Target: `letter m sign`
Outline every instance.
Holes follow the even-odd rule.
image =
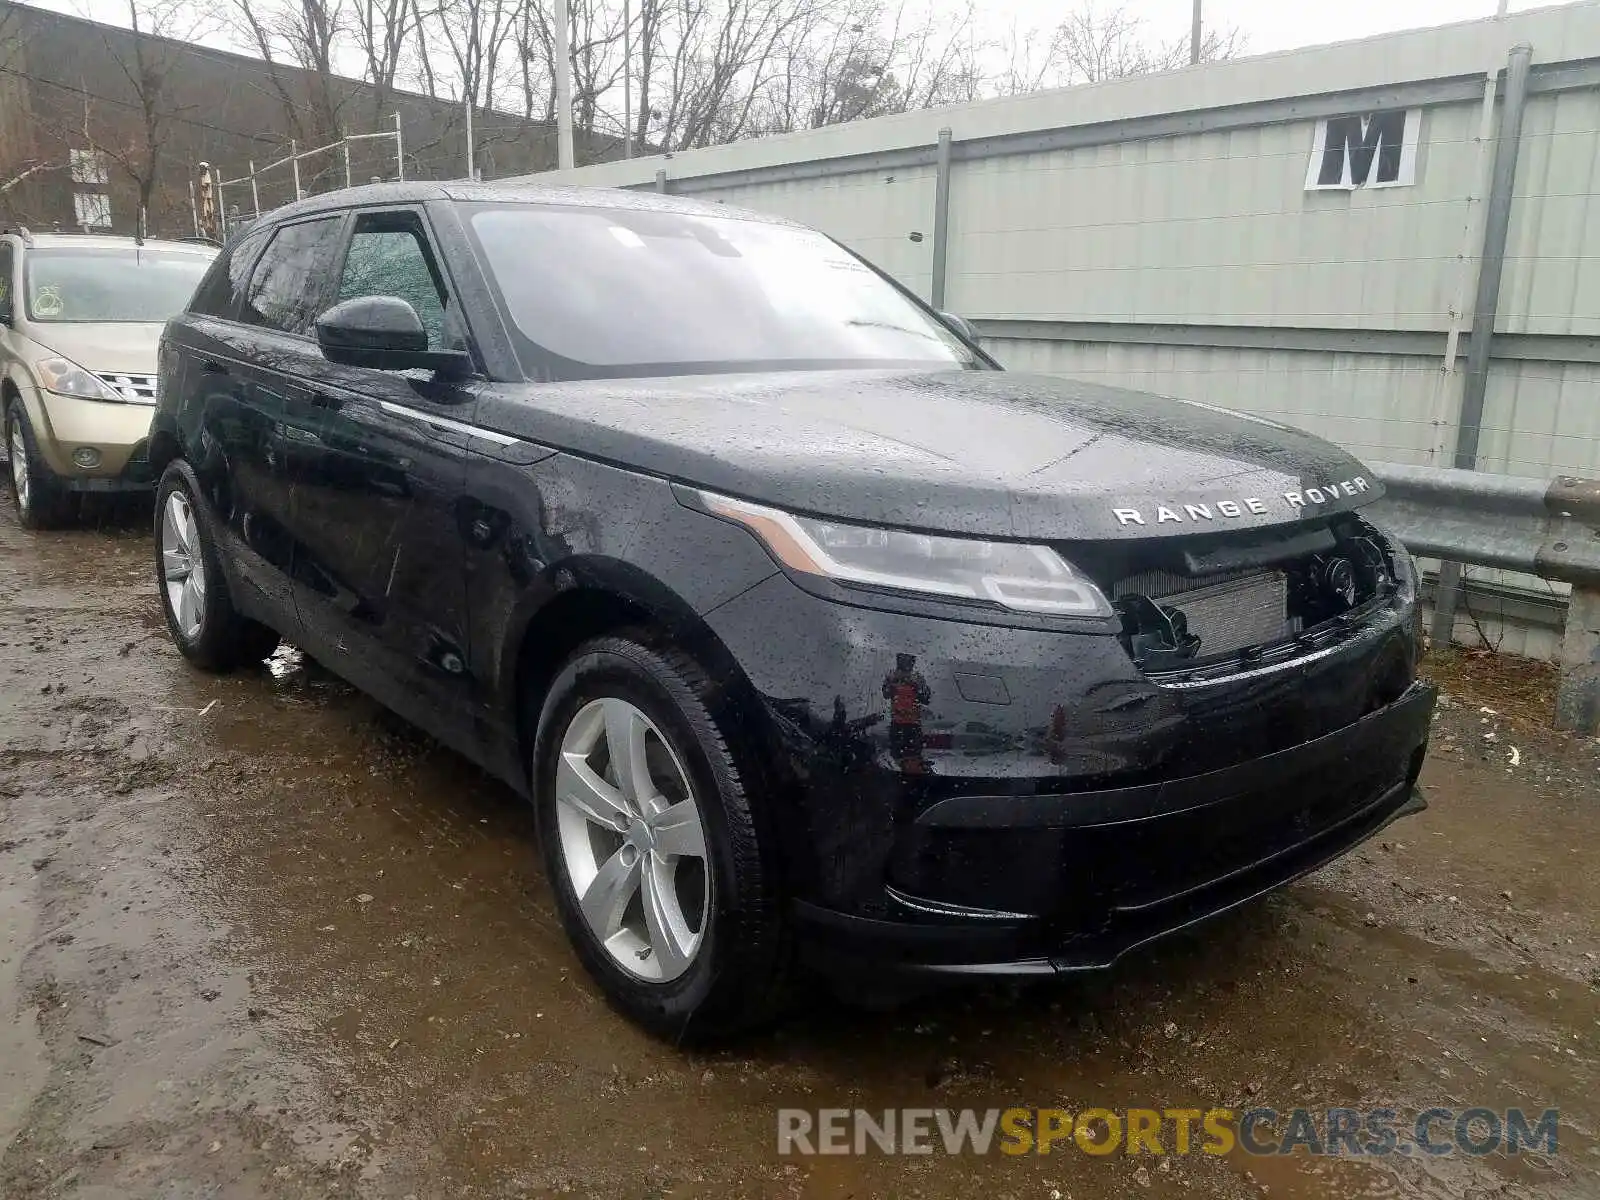
[[[1420,128],[1420,109],[1403,110],[1379,110],[1361,114],[1324,118],[1316,126],[1305,185],[1306,190],[1347,190],[1413,185]]]

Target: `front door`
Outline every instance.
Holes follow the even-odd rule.
[[[339,671],[401,712],[458,745],[469,741],[464,551],[458,513],[465,483],[467,436],[463,431],[475,408],[473,384],[436,380],[426,371],[384,371],[324,363],[291,403],[315,414],[313,444],[298,458],[293,476],[296,597],[307,648],[337,661]],[[398,207],[357,214],[329,303],[367,295],[397,296],[411,303],[428,331],[431,349],[470,349],[466,331],[420,210]]]

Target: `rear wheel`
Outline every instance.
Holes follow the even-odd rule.
[[[74,498],[48,466],[39,450],[37,440],[20,398],[13,397],[7,407],[5,436],[8,449],[12,487],[20,523],[26,528],[38,530],[57,527],[70,519]]]
[[[212,533],[196,500],[192,477],[181,459],[168,467],[157,488],[155,518],[155,554],[158,589],[171,637],[187,659],[208,670],[222,672],[266,658],[280,641],[277,632],[238,613],[232,604]]]
[[[545,697],[534,753],[534,794],[544,859],[561,918],[585,966],[617,1008],[657,1034],[682,1042],[723,1038],[772,1015],[788,967],[776,872],[764,850],[738,768],[704,699],[711,689],[698,665],[682,652],[652,647],[630,637],[604,637],[584,645],[570,658]]]

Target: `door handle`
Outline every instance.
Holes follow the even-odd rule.
[[[225,376],[230,374],[230,368],[225,364],[215,360],[207,360],[202,363],[202,372],[208,374]]]
[[[314,391],[309,399],[312,406],[325,409],[336,409],[340,407],[342,402],[338,397],[322,391]]]

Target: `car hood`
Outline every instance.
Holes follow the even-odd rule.
[[[479,402],[478,423],[547,446],[799,512],[924,530],[1034,539],[1149,538],[1273,525],[1354,507],[1381,494],[1381,485],[1358,461],[1322,439],[1277,423],[1197,403],[1051,376],[991,371],[919,372],[853,371],[689,377],[535,385],[494,390]]]
[[[66,357],[95,374],[131,374],[154,375],[157,370],[157,352],[163,324],[158,322],[77,323],[73,322],[49,323],[32,323],[28,330],[30,339],[49,352]]]

